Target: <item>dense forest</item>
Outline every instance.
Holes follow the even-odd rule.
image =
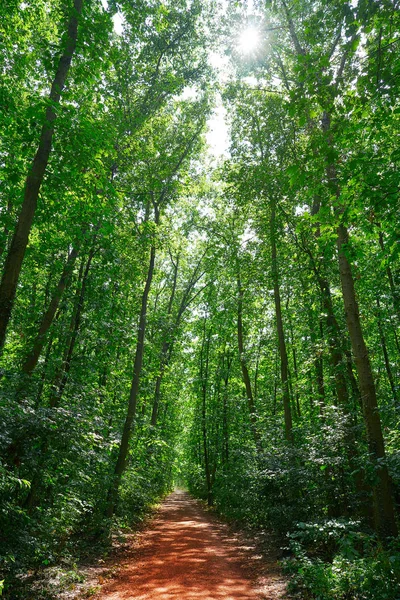
[[[5,598],[57,598],[58,591],[28,591],[43,571],[63,564],[70,574],[81,557],[107,544],[113,531],[134,527],[154,502],[179,483],[231,520],[274,532],[285,551],[291,589],[301,598],[397,600],[400,581],[400,542],[397,531],[400,506],[400,229],[400,13],[398,0],[257,0],[251,2],[198,0],[3,0],[0,4],[0,256],[2,277],[0,285],[0,480],[1,592]],[[222,137],[228,131],[228,144],[218,155],[209,149],[211,122]]]

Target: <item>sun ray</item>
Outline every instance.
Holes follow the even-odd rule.
[[[254,51],[258,46],[260,41],[259,34],[258,30],[253,27],[249,27],[242,32],[239,37],[239,43],[238,47],[239,51],[243,54],[248,54]]]

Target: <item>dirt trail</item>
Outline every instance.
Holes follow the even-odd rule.
[[[106,584],[97,598],[101,600],[260,600],[261,598],[275,600],[283,597],[283,587],[279,586],[266,595],[264,590],[262,597],[256,590],[249,570],[243,567],[243,556],[236,545],[228,542],[219,526],[207,514],[198,502],[194,500],[185,492],[177,491],[170,495],[164,503],[148,530],[144,533],[138,558],[124,568],[113,582]]]

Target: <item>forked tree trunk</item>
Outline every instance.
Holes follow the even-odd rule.
[[[83,0],[74,0],[67,30],[66,46],[60,58],[56,74],[52,84],[45,116],[45,122],[42,128],[37,151],[25,182],[24,197],[21,209],[12,240],[6,257],[2,279],[0,285],[0,351],[4,345],[6,332],[13,307],[17,285],[36,209],[40,189],[42,185],[51,150],[58,104],[64,87],[76,47],[78,34],[78,22],[82,9]]]

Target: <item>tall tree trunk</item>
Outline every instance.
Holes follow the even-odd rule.
[[[120,484],[122,475],[126,468],[129,445],[134,421],[136,414],[137,403],[141,373],[143,361],[145,334],[146,328],[148,299],[154,272],[156,248],[153,241],[150,253],[150,258],[146,281],[142,296],[138,330],[138,335],[135,354],[133,373],[129,397],[127,413],[124,424],[118,455],[113,474],[113,479],[108,494],[106,512],[106,516],[111,518],[114,513]],[[155,209],[155,222],[157,226],[159,222],[159,210],[157,206]]]
[[[288,359],[283,324],[279,281],[279,273],[277,261],[276,230],[276,200],[274,195],[270,201],[270,233],[271,255],[271,271],[273,283],[276,321],[280,359],[280,366],[284,413],[285,433],[286,441],[292,444],[293,440],[291,403],[290,401],[289,384],[289,380]]]
[[[83,0],[74,0],[67,30],[67,39],[65,48],[60,58],[56,74],[52,84],[45,116],[45,122],[42,128],[38,148],[25,183],[24,198],[12,241],[6,257],[3,274],[0,286],[0,351],[4,346],[6,331],[11,315],[18,281],[36,209],[40,189],[42,185],[52,146],[52,142],[57,111],[56,106],[59,102],[71,64],[72,58],[76,48],[78,33],[78,22],[82,9]]]
[[[361,323],[353,276],[348,256],[349,246],[349,233],[344,223],[340,222],[337,228],[337,243],[339,263],[339,271],[345,311],[345,315],[357,371],[361,394],[369,451],[377,480],[373,488],[374,496],[374,512],[375,526],[378,533],[382,538],[397,535],[397,531],[390,479],[386,463],[385,449],[375,384],[367,347],[364,338]],[[335,194],[339,208],[336,208],[336,214],[340,217],[342,213],[340,206],[340,192],[335,165],[327,160],[326,172],[329,185]],[[322,129],[327,137],[328,145],[333,145],[331,130],[331,118],[329,113],[324,113],[322,121]]]
[[[360,387],[370,456],[374,466],[377,481],[374,487],[374,513],[376,528],[381,537],[393,536],[397,535],[397,530],[392,495],[391,484],[387,467],[385,461],[386,457],[381,423],[375,385],[367,347],[365,343],[360,320],[358,304],[356,296],[353,276],[347,254],[349,243],[349,234],[344,224],[340,224],[337,231],[338,235],[339,268],[347,325],[349,331]]]
[[[354,416],[353,405],[350,401],[346,378],[346,371],[351,385],[353,397],[358,398],[360,393],[352,369],[352,357],[343,346],[343,334],[335,315],[329,282],[323,272],[324,264],[321,260],[318,264],[308,244],[303,240],[305,249],[309,257],[320,291],[323,311],[325,315],[326,329],[328,340],[329,356],[334,376],[337,403],[341,408],[347,420],[344,440],[347,456],[351,470],[354,474],[354,483],[360,503],[361,513],[367,521],[371,521],[371,513],[369,506],[371,490],[366,483],[364,472],[359,469],[357,460],[358,456],[356,438],[354,431],[351,427]],[[311,212],[314,217],[320,211],[321,201],[319,196],[315,196]],[[317,240],[321,237],[318,222],[314,230],[314,235]],[[337,507],[333,507],[329,498],[328,503],[328,511],[337,511]],[[349,498],[347,504],[350,505]]]
[[[294,382],[292,387],[291,385],[291,397],[296,399],[296,404],[297,416],[301,418],[300,396],[298,386],[298,375],[297,356],[295,344],[294,339],[294,333],[292,321],[290,317],[289,310],[289,299],[290,297],[288,293],[286,304],[286,310],[288,314],[288,321],[290,338],[289,342],[292,350],[293,368],[294,374]],[[289,383],[291,383],[292,379],[289,372]]]

